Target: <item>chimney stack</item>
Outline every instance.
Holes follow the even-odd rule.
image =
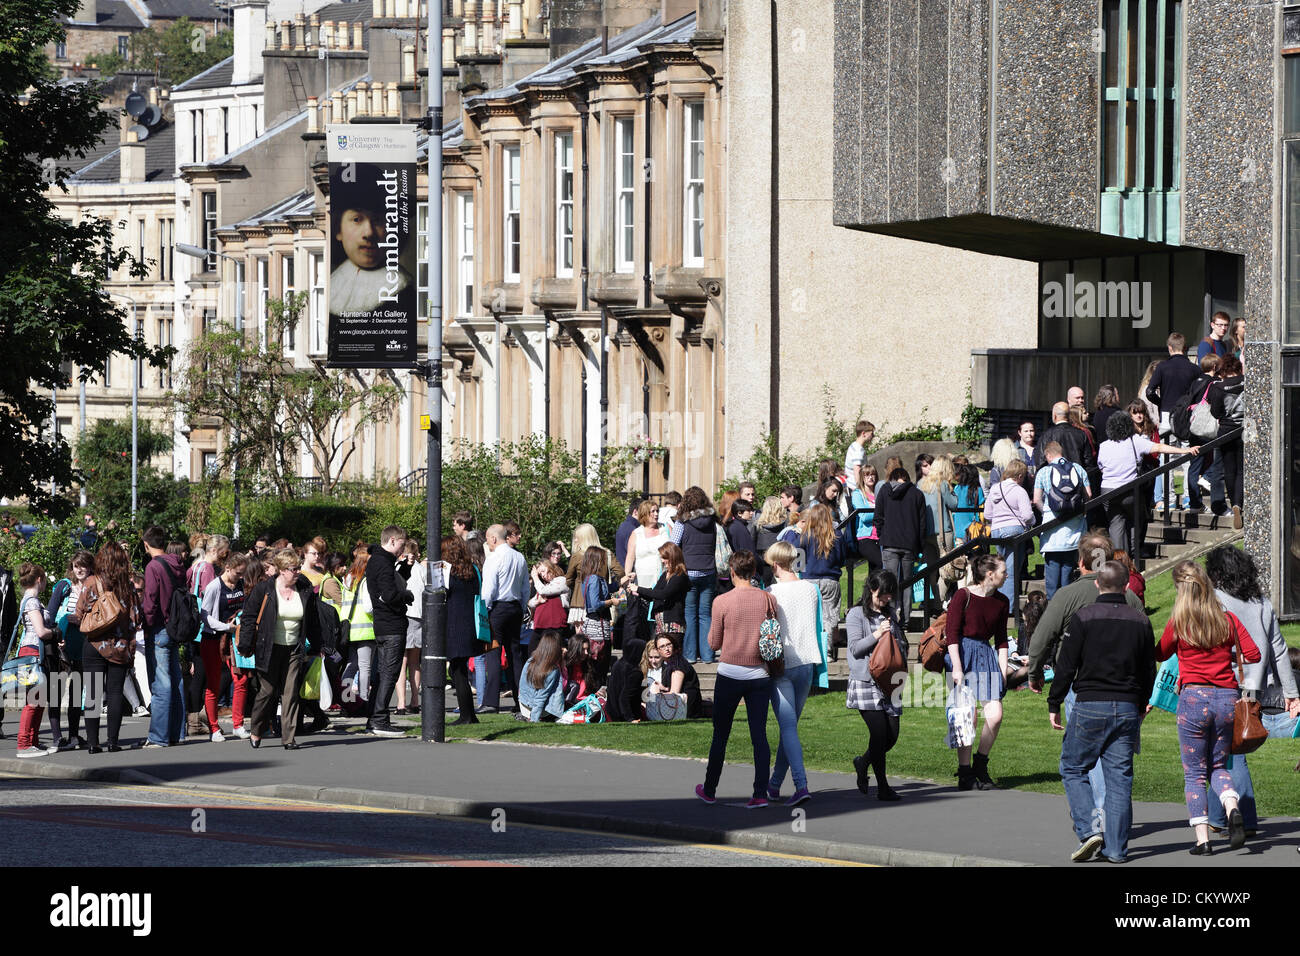
[[[123,131],[123,137],[120,147],[120,179],[122,183],[145,183],[146,173],[145,144],[137,141],[135,133],[129,128]]]
[[[235,84],[247,83],[262,75],[262,50],[267,46],[270,35],[267,31],[267,0],[236,0],[231,8],[233,24],[233,65],[231,82]]]

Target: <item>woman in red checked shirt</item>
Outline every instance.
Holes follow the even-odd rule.
[[[1237,849],[1245,844],[1245,825],[1226,765],[1233,733],[1235,703],[1239,697],[1238,678],[1232,667],[1237,646],[1248,663],[1260,661],[1259,650],[1240,621],[1220,605],[1208,576],[1199,565],[1186,560],[1175,567],[1172,576],[1178,590],[1172,613],[1155,652],[1160,662],[1178,653],[1180,689],[1176,721],[1185,778],[1185,794],[1191,826],[1195,829],[1197,844],[1189,851],[1194,855],[1209,855],[1212,849],[1208,839],[1207,779],[1227,812],[1231,848]]]

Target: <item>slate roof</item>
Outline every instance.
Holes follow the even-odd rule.
[[[97,0],[96,23],[76,21],[75,16],[62,19],[65,24],[80,27],[91,27],[138,30],[144,29],[144,24],[125,0]]]
[[[231,86],[234,59],[233,54],[204,71],[173,87],[173,91],[183,91],[213,89]],[[252,82],[261,83],[263,78],[259,77]]]
[[[74,159],[73,163],[78,165],[77,172],[67,180],[70,185],[121,182],[119,129],[115,126],[106,132],[105,138],[97,148],[84,159]],[[173,179],[175,164],[175,126],[165,122],[155,128],[145,143],[145,181],[150,182],[169,181]]]
[[[281,221],[292,216],[312,215],[315,211],[315,203],[313,193],[308,190],[301,190],[247,219],[235,224],[235,228],[255,226],[265,223]]]
[[[629,60],[641,55],[643,49],[656,45],[687,42],[695,34],[696,16],[693,12],[665,26],[661,25],[661,15],[657,13],[644,22],[609,39],[606,53],[601,53],[601,38],[595,38],[547,64],[542,68],[518,80],[509,86],[473,97],[467,103],[512,98],[527,86],[556,86],[574,79],[578,67],[602,64],[611,64]]]
[[[188,17],[193,20],[216,20],[227,21],[228,13],[215,6],[210,0],[143,0],[144,4],[154,19],[178,19],[182,17]]]

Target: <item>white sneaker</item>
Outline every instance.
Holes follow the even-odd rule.
[[[211,742],[223,742],[227,739],[219,730],[212,733],[210,737]]]
[[[146,707],[142,705],[142,706],[136,708],[132,716],[137,717],[146,717],[150,716],[150,710]]]
[[[248,739],[252,736],[250,731],[243,725],[233,729],[233,735],[240,739]]]
[[[41,757],[49,755],[52,751],[50,749],[42,747],[29,747],[16,750],[16,756],[19,758],[26,758]]]

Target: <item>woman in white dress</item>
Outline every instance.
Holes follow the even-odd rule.
[[[664,570],[658,549],[671,541],[668,530],[660,524],[657,506],[647,499],[641,503],[635,514],[640,525],[629,537],[624,567],[630,571],[635,582],[640,587],[652,588]],[[648,641],[652,635],[653,629],[647,620],[647,605],[640,599],[630,595],[624,627],[624,641],[634,637]]]

